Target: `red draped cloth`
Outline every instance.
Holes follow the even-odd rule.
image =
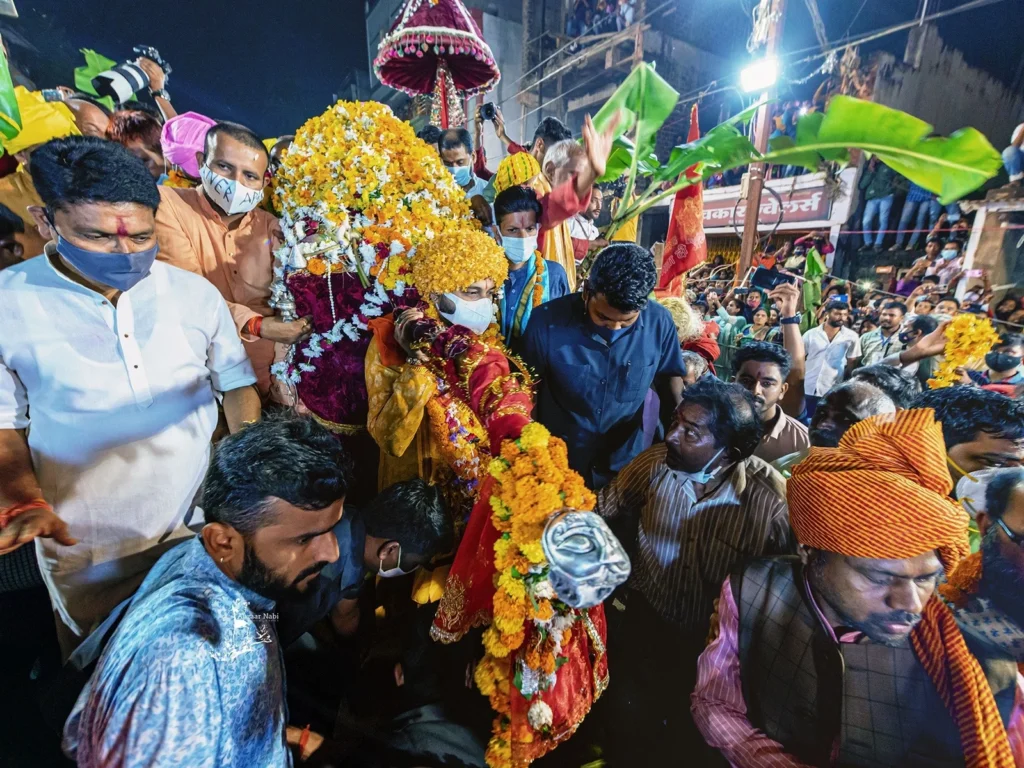
[[[682,296],[684,291],[685,273],[707,259],[707,245],[703,225],[703,211],[702,184],[698,183],[685,187],[677,192],[673,204],[663,256],[662,270],[655,293],[658,298],[669,296]],[[697,104],[692,106],[688,142],[696,141],[700,136]],[[685,172],[688,178],[700,178],[694,167]]]
[[[556,685],[539,695],[553,710],[550,738],[531,737],[526,714],[532,705],[511,685],[511,732],[513,736],[512,766],[526,766],[572,735],[608,683],[608,663],[605,646],[606,624],[603,605],[581,612],[561,653],[569,660],[558,669]],[[432,635],[443,642],[456,642],[471,629],[491,622],[495,587],[494,546],[499,534],[492,524],[490,500],[495,480],[487,473],[458,548],[435,619]],[[464,353],[450,354],[458,346],[449,346],[446,355],[454,364],[454,379],[465,383],[470,405],[489,432],[492,455],[499,455],[502,441],[517,438],[531,420],[532,394],[529,384],[511,374],[508,358],[502,349],[475,340]],[[517,652],[508,657],[510,680],[514,679]],[[519,653],[527,647],[530,634]],[[434,351],[442,351],[435,342]]]

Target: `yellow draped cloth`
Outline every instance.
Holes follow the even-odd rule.
[[[437,393],[437,385],[433,375],[422,365],[386,365],[375,337],[371,342],[365,358],[365,373],[368,392],[369,410],[367,428],[381,450],[378,481],[380,490],[395,483],[419,477],[443,489],[450,487],[453,476],[431,433],[429,419],[426,413],[427,402]],[[417,572],[413,589],[413,600],[420,605],[441,600],[450,567],[449,563],[429,570],[424,568]],[[475,431],[483,432],[478,425]]]

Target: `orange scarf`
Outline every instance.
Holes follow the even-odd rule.
[[[948,574],[968,552],[967,530],[969,519],[961,507],[947,497],[952,487],[941,429],[931,409],[918,409],[869,419],[853,426],[843,437],[837,449],[812,448],[809,457],[795,466],[787,490],[791,522],[797,540],[806,546],[854,557],[904,559],[936,549]],[[937,595],[926,604],[922,618],[910,637],[915,652],[958,725],[967,768],[1013,768],[1014,762],[1007,735],[983,670],[968,648],[953,614]]]

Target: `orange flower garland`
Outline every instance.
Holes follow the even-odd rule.
[[[551,686],[561,659],[559,651],[578,615],[556,599],[547,576],[547,563],[540,541],[548,518],[566,507],[586,511],[593,510],[596,499],[578,474],[569,468],[566,443],[553,437],[542,425],[533,422],[524,428],[518,440],[503,442],[500,456],[492,460],[488,469],[497,482],[491,497],[492,521],[500,536],[494,545],[497,582],[493,603],[493,622],[483,635],[486,654],[476,669],[475,679],[480,690],[490,697],[496,716],[486,758],[490,768],[510,768],[513,740],[529,741],[547,736],[545,715],[551,714],[539,697],[535,704],[537,715],[527,734],[512,734],[508,703],[510,654],[518,651],[516,685],[527,700]],[[532,689],[519,680],[534,680]]]
[[[540,306],[543,302],[543,288],[542,277],[547,268],[544,259],[538,254],[536,258],[536,281],[533,290],[533,308]]]
[[[939,366],[933,378],[928,381],[929,387],[934,389],[951,386],[960,382],[960,376],[957,372],[957,368],[976,368],[980,366],[985,356],[1000,338],[989,319],[969,313],[961,313],[955,317],[945,332],[946,342],[943,361]]]

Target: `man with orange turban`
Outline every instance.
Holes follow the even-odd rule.
[[[800,558],[758,560],[724,583],[718,607],[719,632],[698,661],[698,683],[691,700],[694,719],[707,741],[736,766],[871,766],[954,765],[1001,768],[1024,765],[1024,698],[1015,660],[964,638],[953,614],[934,592],[942,574],[950,572],[967,552],[967,514],[947,497],[952,488],[940,426],[929,408],[870,418],[850,428],[836,448],[813,448],[808,458],[795,467],[787,491],[792,528],[800,545]]]

